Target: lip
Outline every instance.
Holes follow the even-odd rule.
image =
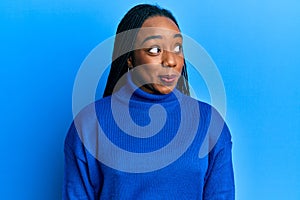
[[[172,84],[176,81],[177,77],[177,75],[160,75],[159,77],[162,82],[168,85]]]

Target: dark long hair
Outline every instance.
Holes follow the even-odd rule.
[[[117,29],[112,59],[113,60],[111,66],[108,78],[104,92],[103,97],[108,96],[112,94],[116,85],[119,80],[128,70],[127,59],[132,55],[132,51],[126,51],[126,49],[133,49],[134,42],[138,31],[134,32],[134,30],[138,30],[138,28],[141,28],[145,20],[151,17],[158,16],[163,16],[168,18],[172,20],[177,26],[179,28],[178,24],[175,18],[170,11],[166,10],[154,5],[145,4],[141,4],[134,7],[127,12],[119,24]],[[184,94],[190,95],[188,81],[188,76],[186,67],[186,63],[184,60],[184,65],[181,74],[182,75],[178,81],[176,88]],[[133,32],[127,34],[125,31],[129,31],[133,30]],[[119,89],[120,88],[116,88],[115,91]]]

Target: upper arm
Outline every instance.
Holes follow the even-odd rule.
[[[89,158],[87,157],[87,153],[84,147],[77,134],[75,126],[71,127],[65,140],[64,151],[65,156],[64,161],[64,171],[63,194],[63,199],[69,200],[76,199],[95,199],[95,193],[93,183],[91,179],[91,166],[89,166]]]
[[[206,174],[203,195],[203,200],[223,200],[221,199],[228,200],[235,199],[235,194],[234,177],[232,159],[232,148],[231,135],[229,130],[226,124],[224,122],[224,126],[221,134],[217,142],[213,148],[208,155],[208,169]]]

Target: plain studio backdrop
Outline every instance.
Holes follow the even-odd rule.
[[[184,1],[165,0],[161,1],[144,1],[148,3],[157,3],[163,7],[170,9],[178,20],[183,33],[191,37],[203,46],[217,65],[225,85],[227,100],[227,111],[226,120],[233,135],[233,156],[236,185],[236,199],[241,200],[287,199],[292,200],[300,200],[300,93],[299,89],[300,63],[299,59],[300,37],[300,3],[296,0],[249,0],[239,1],[235,0],[207,1],[202,0]],[[143,1],[123,1],[35,0],[17,0],[13,1],[4,0],[0,1],[0,56],[1,60],[0,75],[1,107],[0,174],[1,182],[0,193],[1,199],[50,199],[61,199],[61,192],[63,173],[63,141],[72,120],[72,90],[76,74],[86,56],[100,43],[115,33],[117,25],[125,13],[133,6]],[[190,70],[191,82],[202,100],[209,102],[209,95],[204,83]]]

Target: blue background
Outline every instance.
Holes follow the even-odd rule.
[[[258,199],[300,199],[300,93],[299,89],[300,63],[299,57],[300,37],[300,2],[296,0],[254,0],[184,1],[165,0],[144,2],[156,3],[171,10],[178,20],[183,32],[193,38],[205,48],[220,70],[226,89],[228,107],[226,119],[233,135],[233,152],[237,199],[249,200]],[[74,79],[82,61],[96,45],[114,34],[118,23],[128,9],[142,1],[85,1],[73,0],[31,1],[19,0],[11,1],[0,1],[0,52],[1,64],[0,71],[1,113],[0,170],[1,182],[0,193],[1,199],[61,199],[61,189],[63,173],[63,143],[65,135],[72,120],[72,91]]]

